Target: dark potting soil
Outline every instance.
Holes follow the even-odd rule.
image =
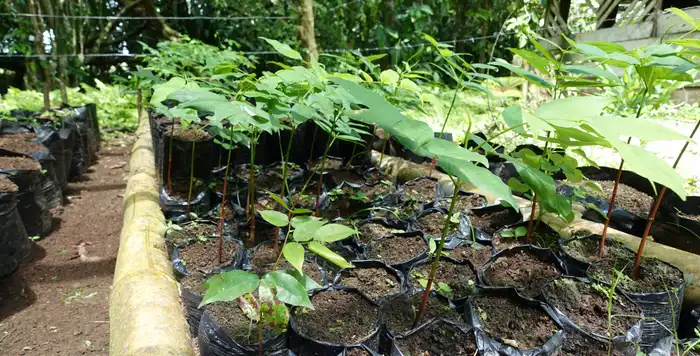
[[[297,192],[292,195],[290,199],[293,206],[298,208],[303,207],[313,207],[315,200],[315,193],[312,194],[308,192],[315,191],[315,187],[314,189],[309,188],[306,193],[302,194],[301,192]]]
[[[383,268],[357,268],[344,271],[338,284],[352,287],[357,289],[371,299],[376,300],[377,298],[395,294],[399,292],[401,287],[398,279]]]
[[[579,333],[567,333],[565,336],[561,352],[561,356],[578,356],[582,355],[591,356],[608,356],[608,347],[606,343],[596,340],[594,340]],[[613,352],[612,355],[617,356],[617,353]]]
[[[424,215],[417,219],[416,224],[416,229],[421,231],[427,236],[441,236],[443,232],[443,228],[445,224],[445,220],[447,219],[447,215],[439,212],[435,212]],[[451,223],[445,236],[448,236],[456,232],[458,228],[458,224]]]
[[[437,267],[436,276],[431,289],[435,290],[451,299],[459,299],[467,297],[472,294],[476,285],[477,279],[473,270],[467,264],[459,264],[444,260],[439,260]],[[421,280],[426,283],[430,274],[431,264],[425,264],[411,269],[409,277],[412,285],[416,288],[422,288]],[[445,283],[450,287],[451,291],[443,291],[438,288],[439,283]]]
[[[576,239],[564,245],[563,250],[572,257],[577,260],[591,263],[598,260],[599,247],[600,239],[583,238],[585,239]],[[606,240],[604,247],[604,259],[615,260],[627,260],[634,259],[634,254],[623,246],[623,244],[614,240]]]
[[[484,196],[476,194],[470,195],[464,195],[460,194],[455,202],[454,211],[457,212],[464,212],[470,210],[474,208],[480,208],[486,206],[488,203],[487,199]],[[451,199],[441,199],[438,203],[439,207],[445,209],[449,209],[451,203]]]
[[[434,323],[403,339],[396,340],[396,346],[407,356],[419,356],[423,355],[438,356],[472,356],[476,354],[476,347],[474,334],[470,332],[464,332],[457,327],[446,323]]]
[[[305,261],[302,267],[303,274],[313,280],[321,286],[323,286],[322,279],[322,275],[318,265],[314,262]],[[266,273],[271,272],[274,265],[274,260],[272,263],[265,266],[259,267],[256,268],[256,273],[261,276]],[[286,270],[295,270],[295,268],[285,260],[281,259],[276,269],[277,271]]]
[[[190,183],[189,179],[177,179],[171,181],[171,185],[172,189],[168,189],[167,182],[165,182],[168,195],[172,200],[183,202],[187,202],[190,197]],[[191,199],[195,200],[200,188],[202,183],[199,181],[193,181],[192,186]]]
[[[179,129],[174,130],[173,137],[178,138],[182,140],[189,141],[201,141],[206,140],[211,136],[207,132],[199,128],[191,128],[183,130]]]
[[[39,163],[30,158],[20,157],[0,157],[0,169],[7,170],[23,169],[34,170],[38,170],[42,168]]]
[[[535,306],[525,304],[509,298],[498,296],[483,296],[474,299],[473,303],[474,311],[480,318],[485,331],[493,338],[518,349],[533,349],[545,344],[557,329],[556,325],[542,309]]]
[[[363,349],[359,348],[354,348],[346,351],[345,355],[348,356],[372,356],[370,353]]]
[[[403,188],[406,195],[410,198],[419,202],[427,202],[432,201],[436,198],[437,190],[437,186],[438,182],[428,178],[421,178],[423,179],[414,180],[406,183]]]
[[[194,272],[183,278],[180,282],[182,288],[191,292],[195,294],[202,295],[206,292],[201,290],[207,278],[205,274],[198,272]]]
[[[210,238],[203,242],[195,242],[180,250],[180,257],[185,263],[188,272],[203,271],[207,271],[222,267],[231,263],[234,257],[236,252],[241,246],[237,243],[224,239],[223,244],[223,265],[219,263],[218,254],[218,238]]]
[[[700,222],[700,215],[692,215],[686,214],[679,212],[678,215],[680,217],[691,220],[695,221]]]
[[[680,285],[683,281],[684,276],[682,272],[655,258],[642,258],[639,273],[639,278],[632,278],[633,272],[634,255],[630,259],[626,260],[620,259],[614,260],[607,258],[600,262],[592,265],[589,269],[587,273],[590,277],[609,283],[613,275],[613,268],[621,271],[630,278],[624,278],[620,281],[619,285],[625,292],[640,293],[665,292]]]
[[[256,201],[255,207],[256,211],[269,210],[275,210],[277,203],[275,200],[270,197],[258,197]]]
[[[267,173],[256,175],[255,179],[255,183],[256,189],[267,190],[273,190],[278,188],[282,186],[283,182],[283,178],[275,174]]]
[[[513,214],[510,210],[503,209],[478,215],[468,212],[469,221],[471,222],[472,226],[492,236],[496,231],[504,226],[513,222]]]
[[[363,181],[367,184],[374,184],[380,182],[384,184],[393,185],[392,181],[382,179],[383,177],[376,171],[368,171],[364,173],[363,174]]]
[[[210,314],[215,322],[234,340],[245,345],[258,344],[258,323],[250,319],[244,314],[236,301],[230,302],[216,302],[206,306],[206,312]],[[263,323],[263,340],[268,340],[278,335],[278,333],[266,323]]]
[[[527,297],[534,297],[540,294],[542,289],[549,281],[562,274],[560,271],[553,263],[542,261],[532,254],[525,251],[519,251],[510,255],[502,256],[492,263],[485,271],[486,276],[490,281],[493,286],[510,286],[514,287],[523,295]]]
[[[423,293],[417,293],[412,295],[393,299],[382,307],[382,313],[386,326],[394,333],[404,333],[413,329],[413,322],[420,305],[420,300]],[[437,318],[454,322],[462,322],[462,315],[456,311],[450,308],[446,301],[445,302],[437,297],[431,295],[428,300],[426,308],[422,317],[422,321]]]
[[[249,165],[237,165],[235,171],[235,176],[241,180],[246,181],[250,180],[250,170]],[[255,173],[256,174],[260,171],[260,167],[254,165]]]
[[[299,308],[295,310],[294,320],[296,327],[302,334],[320,341],[338,344],[357,344],[370,335],[374,329],[378,319],[378,308],[358,294],[344,291],[329,290],[314,295],[311,299],[314,309],[312,310]]]
[[[369,242],[375,239],[391,235],[392,233],[399,232],[405,232],[402,230],[397,230],[386,227],[379,223],[367,223],[362,225],[357,229],[360,233],[358,240],[364,242]]]
[[[633,213],[642,217],[648,217],[649,212],[653,203],[654,198],[629,186],[619,183],[615,201],[615,206]],[[589,188],[584,188],[590,194],[597,196],[601,196],[608,200],[612,192],[615,181],[606,180],[604,181],[592,181],[601,187],[602,194]]]
[[[356,172],[352,170],[345,169],[345,167],[341,167],[343,168],[337,170],[333,170],[330,174],[335,182],[339,184],[342,182],[346,182],[356,184],[360,184],[364,182],[363,176]],[[330,169],[325,169],[328,170]]]
[[[273,243],[266,243],[257,246],[255,250],[252,254],[251,261],[254,267],[260,267],[275,263],[279,255],[279,251],[276,251]],[[281,249],[281,242],[278,247]],[[256,235],[260,232],[256,231]]]
[[[32,137],[25,134],[11,134],[7,135],[0,135],[0,148],[10,151],[19,153],[23,153],[42,152],[46,150],[45,146],[38,142],[33,141],[29,141]]]
[[[205,238],[211,236],[218,236],[219,232],[218,225],[206,223],[193,222],[183,225],[183,230],[189,238]]]
[[[621,297],[615,298],[611,306],[613,318],[608,323],[608,297],[604,295],[609,287],[598,285],[603,290],[596,290],[593,285],[573,279],[560,278],[555,280],[544,289],[543,293],[549,303],[558,309],[583,330],[601,335],[607,335],[609,326],[611,335],[616,336],[623,336],[639,321],[640,317],[635,318],[630,316],[640,315],[641,311],[631,302],[621,301]]]
[[[270,241],[274,239],[276,233],[278,233],[279,229],[273,226],[256,223],[256,228],[254,232],[254,238],[252,241],[250,238],[251,224],[239,226],[239,239],[243,241],[247,248],[253,248],[265,241]],[[257,218],[257,222],[261,221],[261,218]]]
[[[479,244],[473,245],[461,245],[449,252],[449,256],[454,259],[460,261],[469,261],[477,268],[482,267],[492,256],[492,251],[491,247],[484,246]]]
[[[543,248],[558,249],[558,242],[561,236],[557,233],[548,228],[546,224],[542,223],[533,222],[533,231],[532,231],[530,244]],[[502,235],[503,229],[493,235],[493,244],[500,250],[526,243],[526,236],[512,237],[503,237]],[[516,229],[508,229],[512,232]],[[522,227],[527,228],[527,224]]]
[[[394,192],[395,190],[394,186],[385,184],[381,184],[367,185],[362,186],[361,190],[365,198],[369,201],[375,201],[380,200]]]
[[[331,158],[327,157],[325,161],[324,167],[324,171],[336,171],[344,169],[343,161],[339,159]],[[321,170],[322,159],[318,159],[312,163],[311,167],[311,171],[317,172]]]
[[[368,258],[373,259],[380,259],[389,265],[393,265],[409,261],[423,253],[428,251],[428,246],[421,236],[415,236],[413,237],[393,237],[384,239],[373,244],[371,249],[368,253]]]
[[[0,192],[5,193],[16,192],[18,191],[18,187],[5,175],[0,174]]]

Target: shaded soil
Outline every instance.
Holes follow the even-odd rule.
[[[609,258],[594,264],[590,267],[587,273],[591,277],[606,282],[610,283],[613,273],[613,268],[621,271],[630,278],[625,278],[620,281],[619,285],[625,292],[638,293],[665,292],[672,288],[677,288],[683,281],[683,273],[679,270],[655,258],[643,258],[640,265],[639,278],[631,278],[633,274],[634,255],[629,259],[622,258],[614,259]]]
[[[553,263],[542,261],[533,254],[526,251],[518,251],[511,254],[502,256],[493,262],[484,272],[487,278],[493,286],[510,286],[514,287],[523,295],[529,297],[534,297],[540,295],[542,289],[549,281],[562,274],[560,271]]]
[[[423,179],[414,180],[406,183],[403,188],[405,195],[409,198],[415,200],[419,202],[427,202],[435,200],[437,193],[437,188],[438,182],[431,179],[425,178],[421,178]]]
[[[276,201],[270,197],[259,197],[256,201],[255,208],[257,212],[264,210],[275,210],[277,206],[278,205]]]
[[[428,251],[428,246],[421,236],[405,237],[401,237],[395,236],[371,243],[366,256],[370,259],[380,259],[391,266],[409,261]]]
[[[24,153],[26,154],[34,152],[42,152],[47,151],[47,147],[38,142],[28,140],[32,138],[24,134],[8,134],[6,135],[0,135],[0,148],[10,151],[20,153]]]
[[[218,252],[218,238],[210,238],[203,242],[196,242],[180,249],[180,258],[184,261],[188,272],[193,271],[207,272],[217,268],[223,267],[229,265],[233,260],[236,253],[241,246],[237,243],[224,239],[223,244],[223,264],[219,263]]]
[[[358,240],[364,242],[369,242],[376,239],[383,237],[388,236],[395,232],[405,232],[402,230],[397,230],[389,228],[379,223],[370,222],[362,225],[358,228],[360,235],[358,236]]]
[[[187,141],[197,141],[197,142],[206,140],[211,136],[207,132],[201,129],[193,129],[195,128],[190,129],[182,130],[178,128],[173,132],[172,136],[179,139]]]
[[[371,299],[376,301],[379,298],[384,297],[398,293],[401,288],[400,281],[395,275],[391,274],[386,270],[382,268],[354,268],[343,272],[338,283],[342,285],[353,287],[357,289]]]
[[[601,291],[596,290],[592,285],[572,279],[562,279],[555,280],[542,291],[548,302],[559,310],[584,331],[591,332],[604,336],[608,334],[608,327],[612,336],[623,336],[641,319],[622,316],[640,315],[641,311],[631,302],[626,300],[620,295],[613,300],[611,312],[613,316],[609,324],[608,319],[608,297]],[[607,287],[600,285],[606,291]]]
[[[420,305],[420,300],[423,293],[417,293],[413,295],[406,295],[398,298],[392,299],[390,303],[386,303],[382,309],[382,314],[386,325],[389,330],[394,333],[404,333],[413,329],[413,322]],[[456,311],[450,308],[448,304],[437,297],[431,295],[429,299],[421,321],[422,322],[435,318],[457,322],[462,322],[462,315]]]
[[[482,267],[492,256],[492,251],[491,247],[484,246],[477,243],[478,244],[472,245],[461,245],[453,250],[449,251],[449,256],[454,259],[460,261],[470,261],[477,269]]]
[[[434,212],[422,216],[416,220],[415,230],[416,229],[423,232],[427,236],[442,236],[444,226],[448,215],[438,212]],[[445,236],[449,236],[457,232],[458,228],[458,224],[450,223],[450,226]]]
[[[595,356],[608,356],[608,345],[604,343],[585,336],[579,333],[567,333],[562,346],[561,355],[564,356],[578,356],[582,355]],[[613,355],[617,355],[614,352]]]
[[[401,339],[395,341],[395,345],[401,350],[404,355],[455,356],[472,356],[476,354],[476,347],[474,334],[470,332],[465,332],[453,325],[446,323],[434,323],[425,327],[419,331],[405,338]]]
[[[194,223],[187,224],[183,226],[184,232],[191,238],[207,237],[212,236],[219,236],[219,230],[217,224],[204,223],[200,223],[196,222]]]
[[[18,187],[5,175],[0,174],[0,192],[4,192],[7,193],[12,192],[16,192],[18,191]]]
[[[363,349],[359,348],[357,348],[347,349],[345,355],[348,356],[372,356],[370,353]]]
[[[252,265],[255,267],[259,267],[264,266],[275,263],[280,251],[275,251],[273,243],[264,243],[257,246],[252,254],[251,259]],[[282,244],[280,241],[279,247],[281,250]]]
[[[544,223],[540,222],[539,225],[536,220],[533,224],[533,230],[531,234],[531,239],[530,244],[543,248],[558,249],[558,242],[562,237],[556,232],[552,230]],[[526,244],[526,236],[521,236],[503,237],[502,234],[504,230],[500,230],[493,235],[493,242],[497,249],[500,250],[519,245]],[[519,226],[521,226],[527,229],[528,223]],[[512,233],[514,232],[515,228],[507,229]]]
[[[294,314],[294,320],[298,331],[319,341],[341,344],[354,344],[358,343],[370,335],[374,330],[379,317],[377,307],[356,293],[341,291],[325,291],[314,295],[311,300],[315,310],[296,308]]]
[[[237,165],[234,173],[237,178],[247,183],[250,178],[250,167],[249,163],[244,165]],[[254,166],[255,174],[256,174],[260,171],[260,167],[258,166]]]
[[[189,179],[175,179],[171,181],[172,189],[168,189],[167,184],[165,184],[168,195],[172,200],[183,202],[187,202],[190,197],[190,183]],[[196,199],[198,194],[201,190],[202,183],[196,181],[192,183],[191,199],[193,200]]]
[[[315,188],[311,189],[312,188],[307,188],[307,192],[305,194],[301,194],[301,192],[297,192],[292,195],[290,199],[291,200],[291,204],[297,208],[305,207],[306,208],[313,207],[315,200],[315,196],[308,192],[314,191],[315,193]]]
[[[33,260],[22,265],[11,275],[0,279],[0,348],[2,355],[107,355],[109,348],[109,314],[108,305],[122,225],[123,197],[128,171],[128,162],[131,142],[104,143],[98,161],[79,182],[70,182],[66,193],[68,204],[56,210],[54,217],[54,229],[52,233],[34,244]],[[91,244],[85,245],[84,258],[80,258],[76,246],[82,242]],[[32,169],[38,169],[38,163],[29,160]]]
[[[700,215],[692,215],[686,214],[679,212],[678,215],[679,217],[691,220],[698,222],[700,222]]]
[[[214,321],[234,340],[245,345],[257,345],[258,341],[258,323],[248,318],[241,310],[236,301],[231,302],[217,302],[210,304],[205,307],[205,312],[211,315]],[[263,323],[263,341],[271,339],[279,334],[265,323]]]
[[[336,171],[343,170],[345,167],[342,160],[334,158],[326,157],[324,167],[324,171]],[[320,171],[321,169],[322,161],[321,157],[312,163],[311,167],[311,171]]]
[[[432,289],[445,296],[451,299],[459,299],[467,297],[471,295],[477,283],[477,279],[474,271],[467,264],[459,264],[444,260],[440,260],[437,266],[436,277],[433,283]],[[423,264],[423,265],[415,267],[409,272],[409,277],[412,285],[416,288],[422,288],[421,284],[418,280],[427,280],[430,274],[431,264]],[[450,287],[451,291],[445,291],[438,288],[439,283],[445,283]]]
[[[281,188],[283,181],[282,177],[278,175],[269,173],[264,173],[256,176],[255,179],[255,188],[259,190],[268,190],[275,191]]]
[[[413,216],[416,212],[422,209],[422,203],[415,201],[408,201],[398,207],[389,208],[391,211],[383,210],[373,210],[373,217],[380,218],[385,218],[389,220],[393,220],[397,219],[402,220],[407,220]]]
[[[20,157],[0,157],[0,166],[4,170],[20,169],[37,170],[42,169],[39,163],[30,158]]]
[[[207,279],[205,274],[198,272],[193,272],[188,275],[180,280],[181,287],[195,294],[202,295],[205,293],[201,289]]]
[[[367,200],[372,201],[378,201],[395,192],[395,189],[393,185],[391,185],[380,183],[381,184],[367,185],[363,185],[360,189],[363,193]]]
[[[586,239],[576,239],[564,245],[562,249],[573,258],[579,261],[591,263],[598,260],[598,256],[600,239],[584,238]],[[604,247],[604,259],[617,260],[628,260],[634,258],[634,254],[627,249],[623,248],[623,244],[613,240],[606,240]]]
[[[486,198],[478,194],[470,194],[468,195],[460,194],[455,202],[454,211],[457,212],[464,212],[470,210],[474,208],[480,208],[486,206],[488,202]],[[438,202],[438,207],[445,209],[449,209],[451,203],[451,199],[443,199]]]
[[[648,217],[654,198],[629,186],[623,184],[619,184],[615,202],[615,206],[633,213],[642,217]],[[589,194],[602,197],[609,200],[611,194],[614,186],[615,181],[592,181],[601,187],[602,193],[593,190],[588,187],[584,188]]]
[[[469,220],[473,226],[488,234],[492,235],[499,229],[506,225],[509,225],[518,222],[520,219],[519,215],[515,212],[508,209],[504,209],[476,214],[472,212],[468,213]]]
[[[474,311],[479,317],[486,332],[493,338],[519,349],[533,349],[545,344],[558,328],[555,324],[541,308],[521,303],[516,300],[500,296],[483,296],[474,299],[473,304]]]
[[[259,223],[263,218],[257,218],[257,223],[256,224],[254,233],[255,233],[253,241],[250,237],[251,224],[241,225],[239,228],[239,239],[245,244],[247,248],[253,248],[257,246],[261,243],[267,241],[273,241],[276,235],[279,231],[279,229],[273,226]],[[280,240],[280,246],[281,244],[283,240]],[[270,245],[271,247],[274,245]]]
[[[360,184],[364,182],[363,176],[356,172],[352,170],[343,169],[346,167],[342,167],[337,170],[333,170],[330,174],[336,184],[339,184],[343,182],[347,182],[356,184]]]

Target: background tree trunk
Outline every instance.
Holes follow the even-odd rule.
[[[299,6],[298,15],[299,13],[298,37],[302,46],[306,50],[304,54],[306,60],[310,61],[311,57],[318,60],[318,52],[315,35],[313,5],[313,0],[299,0]]]
[[[41,17],[32,17],[32,23],[34,31],[35,40],[34,42],[37,55],[42,56],[41,58],[37,58],[37,68],[41,68],[43,77],[43,96],[44,112],[50,109],[51,76],[49,70],[50,64],[46,57],[43,41],[44,24]],[[39,15],[41,14],[41,10],[34,0],[29,0],[29,6],[32,13]]]
[[[56,14],[51,0],[41,0],[43,11],[48,16],[47,21],[49,28],[53,29],[53,35],[51,38],[52,56],[57,66],[57,76],[56,80],[60,90],[62,102],[64,105],[68,105],[68,101],[66,87],[66,59],[65,54],[69,53],[64,51],[66,46],[62,45],[65,43],[66,39],[63,25],[68,21],[64,20],[59,21],[54,15]]]
[[[454,40],[456,41],[467,37],[466,30],[466,20],[467,0],[456,0],[455,23],[456,30],[454,34]],[[458,53],[466,53],[466,41],[455,42],[455,51]]]

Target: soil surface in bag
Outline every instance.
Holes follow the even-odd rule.
[[[469,211],[467,215],[472,226],[492,236],[496,231],[504,226],[519,222],[523,218],[520,214],[512,209],[503,207],[498,209],[492,209],[480,211],[475,210]]]
[[[467,332],[454,325],[444,322],[436,321],[421,328],[415,332],[405,337],[394,340],[394,348],[400,351],[403,356],[425,355],[436,356],[475,356],[477,349],[474,334],[472,331]]]
[[[501,296],[482,296],[474,299],[473,304],[474,312],[478,314],[485,332],[491,337],[500,341],[504,344],[522,350],[538,348],[545,344],[555,333],[557,329],[556,325],[544,310],[536,306],[528,305],[515,299]]]
[[[427,202],[434,201],[437,195],[437,191],[438,181],[427,177],[423,177],[412,180],[404,184],[403,189],[406,198],[421,202]]]
[[[388,196],[392,194],[396,193],[397,190],[394,185],[389,182],[381,182],[383,183],[371,184],[366,184],[360,187],[360,191],[361,191],[365,199],[371,202],[379,202]]]
[[[196,272],[194,271],[207,272],[223,266],[219,263],[218,254],[218,247],[219,243],[218,238],[208,238],[203,242],[195,242],[179,250],[180,258],[185,262],[188,272]],[[224,239],[223,242],[223,256],[224,266],[231,263],[236,255],[237,250],[242,247],[239,243]]]
[[[603,285],[596,285],[601,289],[596,289],[593,284],[586,283],[578,280],[566,278],[558,278],[544,288],[543,294],[549,304],[555,307],[565,315],[576,325],[584,331],[606,337],[609,329],[612,336],[624,336],[634,326],[639,323],[641,316],[636,318],[631,316],[641,315],[641,310],[629,300],[622,300],[622,296],[614,298],[611,307],[611,312],[614,317],[608,322],[608,312],[609,300],[606,294],[608,287]]]
[[[613,275],[613,269],[621,271],[630,278],[623,278],[619,284],[620,288],[629,293],[663,293],[667,292],[669,288],[675,288],[683,283],[683,273],[679,270],[655,258],[642,258],[639,273],[639,278],[632,278],[634,256],[630,259],[605,259],[599,263],[595,263],[589,269],[587,274],[592,278],[609,283]]]
[[[490,264],[484,271],[484,275],[492,286],[507,287],[514,287],[521,294],[526,297],[532,298],[540,294],[543,287],[553,279],[558,276],[562,275],[562,273],[555,263],[543,260],[533,253],[527,250],[520,250],[513,253],[501,255]]]
[[[560,356],[580,356],[584,355],[589,356],[609,356],[607,343],[592,338],[580,333],[565,333],[561,352]],[[619,356],[613,351],[612,356]]]
[[[325,161],[323,170],[324,172],[333,171],[339,171],[345,169],[345,166],[342,159],[338,158],[332,157],[327,156]],[[319,158],[313,161],[312,160],[310,167],[310,171],[317,172],[321,171],[322,159],[323,158]]]
[[[395,265],[404,263],[416,258],[428,252],[428,246],[423,237],[419,235],[413,236],[393,236],[372,242],[368,247],[367,256],[370,259],[382,260],[389,265]]]
[[[212,318],[226,333],[232,340],[242,345],[253,345],[257,350],[258,340],[258,331],[259,323],[248,318],[242,311],[239,305],[236,301],[230,302],[217,302],[206,305],[205,310]],[[263,323],[263,341],[275,338],[280,334],[280,330],[275,330],[267,323]]]
[[[654,200],[654,198],[627,185],[619,183],[615,201],[615,207],[628,211],[641,217],[647,218]],[[584,188],[589,195],[600,197],[608,201],[612,193],[615,182],[610,180],[596,180],[590,181],[601,187],[601,191],[597,191],[587,187]]]
[[[441,237],[443,232],[445,221],[449,216],[439,211],[428,213],[417,218],[413,229],[421,231],[427,236],[432,237]],[[445,236],[449,236],[459,231],[458,230],[459,224],[451,223]]]
[[[455,202],[454,208],[454,212],[465,212],[475,208],[481,208],[487,205],[488,203],[487,199],[483,196],[478,194],[460,194]],[[444,199],[440,199],[438,203],[438,208],[449,209],[451,202],[451,198]]]
[[[337,290],[329,290],[315,294],[311,299],[314,310],[298,308],[294,311],[294,321],[296,330],[304,335],[317,341],[335,344],[349,345],[361,342],[375,330],[378,317],[378,307],[374,305],[357,293]]]
[[[470,296],[473,292],[477,284],[477,278],[475,273],[469,264],[459,264],[442,257],[438,263],[436,275],[432,288],[444,296],[452,300],[464,298]],[[424,288],[430,274],[432,259],[422,264],[411,269],[409,273],[410,284],[415,288]],[[449,288],[439,288],[443,283]]]
[[[501,250],[526,243],[526,235],[529,222],[525,222],[515,226],[503,229],[500,230],[493,234],[493,245],[499,250]],[[561,238],[560,234],[553,230],[546,224],[542,222],[534,221],[530,244],[543,248],[558,249],[558,242]]]
[[[592,263],[598,261],[598,255],[599,251],[600,239],[590,238],[581,238],[569,242],[562,246],[562,250],[577,261]],[[626,248],[625,248],[623,244],[607,238],[604,247],[603,260],[611,261],[612,266],[616,266],[614,261],[627,261],[634,260],[635,257],[633,252]],[[620,264],[619,268],[623,268]]]
[[[450,258],[454,259],[459,262],[468,261],[477,269],[481,268],[493,255],[493,251],[491,246],[487,246],[477,243],[472,245],[472,244],[463,243],[458,245],[457,247],[451,250],[443,250],[448,253]]]
[[[374,240],[384,237],[392,235],[394,233],[401,233],[405,232],[404,230],[399,228],[399,226],[392,227],[380,222],[381,220],[377,221],[370,221],[359,226],[357,230],[361,233],[357,237],[357,241],[363,243],[368,243]]]
[[[319,265],[314,261],[305,261],[302,267],[303,275],[310,278],[320,286],[324,286],[326,284],[323,271]],[[265,266],[255,267],[255,271],[260,277],[266,273],[272,272],[274,266],[274,262]],[[277,271],[286,270],[292,271],[297,270],[293,266],[283,259],[281,259],[275,270]]]
[[[346,286],[353,287],[366,296],[375,301],[381,298],[401,292],[401,280],[395,275],[385,268],[363,268],[356,266],[356,268],[344,270],[340,273],[340,277],[336,283]]]
[[[382,314],[384,322],[389,331],[394,334],[403,334],[413,329],[413,322],[420,305],[420,302],[423,292],[414,292],[412,295],[407,293],[393,299],[389,303],[385,303],[382,308]],[[418,325],[420,325],[435,319],[440,319],[458,323],[462,322],[462,315],[451,308],[447,300],[440,298],[432,293],[429,298],[425,311]]]

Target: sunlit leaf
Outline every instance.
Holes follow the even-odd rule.
[[[205,282],[204,287],[207,291],[203,297],[199,307],[218,301],[231,301],[245,294],[250,293],[258,287],[259,279],[256,274],[240,270],[231,270],[211,277]]]

